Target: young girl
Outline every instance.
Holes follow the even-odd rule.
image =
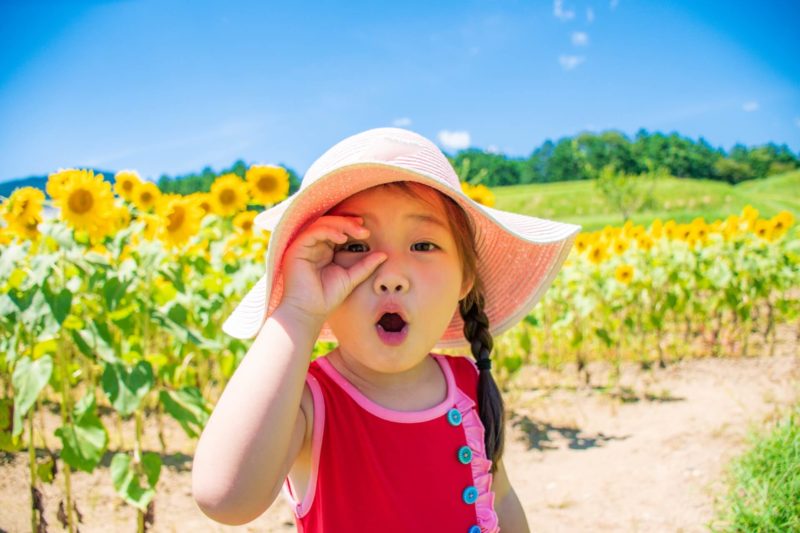
[[[528,532],[527,518],[502,466],[504,406],[491,372],[492,337],[514,325],[529,312],[558,272],[580,227],[488,208],[467,198],[447,157],[430,141],[410,131],[381,127],[349,137],[326,152],[309,169],[297,194],[255,217],[256,226],[272,231],[265,274],[222,326],[234,338],[256,338],[220,398],[198,442],[193,467],[193,495],[201,510],[215,521],[239,525],[255,519],[271,505],[281,490],[293,507],[299,532],[460,532]],[[310,363],[313,346],[318,339],[338,342],[334,350]],[[474,358],[434,354],[431,349],[467,346]]]

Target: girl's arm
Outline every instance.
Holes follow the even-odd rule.
[[[498,517],[499,526],[501,531],[508,533],[529,533],[530,531],[527,520],[520,502],[507,477],[504,465],[501,460],[498,464],[498,468],[493,478],[493,490],[495,493],[495,511]]]
[[[300,406],[306,376],[314,343],[323,324],[317,319],[279,307],[264,324],[251,347],[226,386],[203,431],[196,448],[192,470],[192,487],[193,497],[202,511],[215,521],[235,525],[247,523],[262,514],[274,501],[301,448],[306,430],[306,419]]]

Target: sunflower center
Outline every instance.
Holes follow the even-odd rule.
[[[236,197],[236,193],[231,189],[225,189],[220,193],[219,198],[221,203],[227,205],[234,203]]]
[[[242,228],[243,230],[249,232],[251,229],[253,225],[253,222],[249,220],[244,222],[243,221]]]
[[[70,210],[78,214],[83,214],[89,211],[92,207],[94,202],[92,193],[85,189],[78,189],[70,195],[68,203]]]
[[[148,204],[152,201],[153,195],[149,192],[143,192],[141,195],[140,199],[144,204]]]
[[[133,184],[131,181],[125,181],[124,183],[123,181],[122,187],[124,191],[129,192],[132,190]]]
[[[273,176],[263,176],[258,182],[258,187],[260,191],[267,192],[271,192],[275,190],[277,185],[277,182]]]
[[[169,222],[167,227],[168,231],[172,232],[176,231],[182,226],[185,219],[185,208],[176,205],[168,216]]]

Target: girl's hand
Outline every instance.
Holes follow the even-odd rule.
[[[366,254],[364,258],[347,269],[332,262],[336,245],[345,243],[348,239],[346,233],[357,239],[365,239],[369,234],[369,230],[363,226],[363,220],[357,217],[335,216],[322,216],[302,231],[288,247],[283,258],[284,290],[280,306],[286,306],[292,310],[317,321],[321,324],[333,310],[337,308],[358,285],[369,277],[378,265],[386,259],[386,255],[379,252]]]

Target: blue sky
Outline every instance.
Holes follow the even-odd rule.
[[[389,2],[209,2],[145,1],[130,2],[0,1],[0,180],[49,173],[63,167],[131,168],[150,178],[199,170],[208,165],[218,170],[241,158],[248,163],[281,163],[302,174],[325,149],[346,136],[371,127],[400,125],[432,138],[449,154],[468,146],[524,157],[544,141],[582,132],[617,129],[631,136],[640,128],[704,138],[728,150],[736,141],[749,145],[775,141],[800,152],[800,39],[798,2],[576,0]]]

